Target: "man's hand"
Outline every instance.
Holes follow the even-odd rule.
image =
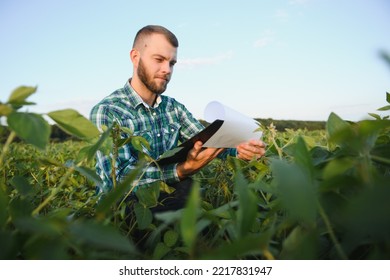
[[[178,178],[183,179],[195,173],[214,159],[225,149],[223,148],[202,148],[203,143],[201,141],[197,141],[192,149],[188,153],[186,161],[178,164],[177,169]]]
[[[265,147],[266,147],[265,143],[260,140],[250,140],[250,141],[242,143],[237,146],[237,157],[241,159],[246,160],[258,159],[264,155],[265,153]]]

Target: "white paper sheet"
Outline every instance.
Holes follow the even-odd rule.
[[[204,117],[207,122],[211,123],[217,119],[223,120],[224,122],[217,132],[203,145],[204,147],[225,148],[235,148],[239,144],[247,141],[251,139],[260,139],[262,135],[262,131],[254,131],[260,127],[255,120],[226,106],[219,102],[213,101],[206,106],[204,113]]]

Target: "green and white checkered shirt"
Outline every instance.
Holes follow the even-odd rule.
[[[204,128],[202,124],[196,119],[192,115],[184,106],[173,98],[162,95],[157,98],[155,106],[153,108],[144,102],[141,97],[137,94],[128,81],[123,88],[117,90],[93,107],[90,114],[91,121],[102,131],[103,126],[110,127],[115,120],[119,126],[129,128],[135,136],[142,136],[149,142],[151,149],[145,152],[155,160],[166,151],[189,139]],[[164,180],[168,185],[179,181],[176,169],[177,164],[172,164],[160,167],[162,172],[157,166],[153,164],[145,167],[144,174],[135,187],[151,183],[158,180]],[[116,178],[119,183],[128,173],[136,167],[138,159],[137,152],[129,143],[119,148],[119,153],[116,163]],[[99,192],[104,192],[109,191],[112,187],[112,180],[111,175],[112,169],[110,156],[106,156],[98,150],[97,156],[96,171],[103,181],[103,185]],[[228,154],[236,155],[235,149],[229,149],[221,155],[224,157]],[[127,138],[131,136],[121,132],[121,138]]]

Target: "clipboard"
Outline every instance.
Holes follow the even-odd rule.
[[[194,136],[188,140],[184,142],[175,148],[168,151],[163,154],[156,160],[159,165],[164,165],[183,162],[186,160],[188,152],[193,148],[195,142],[200,141],[204,143],[208,140],[217,132],[224,122],[223,120],[217,119]]]

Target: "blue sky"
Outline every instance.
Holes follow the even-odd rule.
[[[0,0],[0,101],[5,101],[12,90],[20,85],[38,85],[38,92],[29,99],[38,105],[29,107],[29,111],[44,113],[59,109],[72,108],[87,116],[92,106],[114,90],[123,86],[132,73],[129,53],[135,33],[143,26],[149,24],[164,25],[176,34],[179,40],[178,62],[166,93],[183,103],[199,118],[203,118],[203,109],[211,101],[215,100],[255,118],[293,119],[298,120],[326,120],[332,111],[345,119],[356,121],[368,117],[367,113],[385,105],[385,93],[390,90],[390,68],[379,55],[381,49],[390,53],[390,0],[250,0],[144,1],[98,1]]]

